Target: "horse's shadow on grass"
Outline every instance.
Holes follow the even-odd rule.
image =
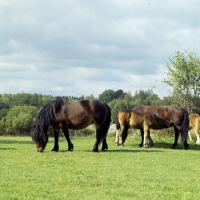
[[[152,153],[152,152],[156,153],[160,152],[164,152],[165,151],[160,149],[178,150],[183,150],[183,148],[181,144],[178,144],[176,149],[170,148],[172,147],[172,143],[164,142],[160,142],[158,143],[154,142],[154,146],[146,148],[142,147],[139,147],[139,145],[129,145],[122,147],[122,146],[111,148],[113,147],[109,148],[108,149],[105,153],[110,152],[114,152],[129,153],[144,153],[142,152],[148,153]],[[88,152],[92,153],[92,151],[90,150],[83,150],[75,149],[72,151],[64,150],[59,150],[60,153],[73,152],[73,151],[77,152]],[[200,146],[199,146],[195,144],[189,144],[189,148],[188,151],[191,150],[200,150]],[[99,148],[99,151],[96,153],[104,153]]]
[[[157,152],[155,153],[162,152],[164,151],[156,150],[151,150],[150,148],[146,149],[148,148],[141,148],[141,150],[135,149],[116,149],[108,150],[108,152],[113,152],[128,153],[145,153],[143,152],[148,153],[150,153],[155,152],[153,153]]]
[[[13,151],[18,149],[14,148],[0,148],[0,152],[2,150],[13,150]]]
[[[187,150],[198,150],[199,152],[200,148],[200,145],[195,144],[194,142],[194,144],[190,143],[189,144],[189,149]]]
[[[76,152],[92,153],[105,153],[114,152],[129,153],[135,153],[150,152],[163,152],[159,150],[142,149],[141,150],[135,149],[108,149],[107,151],[103,151],[99,150],[98,152],[93,152],[90,150],[73,150]],[[71,151],[64,150],[60,150],[57,152],[62,153],[66,153]],[[72,150],[71,152],[73,152]]]
[[[0,145],[3,144],[33,144],[33,142],[31,141],[25,141],[13,140],[15,139],[11,140],[6,140],[2,139],[4,140],[0,140]]]
[[[153,148],[156,149],[165,149],[178,150],[183,150],[183,147],[181,143],[177,145],[178,146],[174,149],[172,147],[172,143],[168,142],[154,142],[154,145],[152,147],[146,148],[149,149]],[[189,147],[188,150],[200,150],[200,145],[197,145],[194,143],[195,144],[189,143]],[[136,146],[132,146],[133,148]],[[145,149],[142,147],[141,147],[141,148]]]

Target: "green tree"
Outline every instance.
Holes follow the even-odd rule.
[[[118,99],[114,99],[114,100],[108,103],[109,108],[110,106],[111,112],[111,117],[113,122],[115,119],[116,114],[121,110],[126,109],[130,109],[131,107],[130,102],[125,100]]]
[[[114,95],[116,100],[117,99],[123,99],[126,93],[124,93],[124,91],[120,89],[114,92],[116,93]]]
[[[105,90],[103,93],[99,94],[99,95],[98,99],[103,102],[108,103],[115,99],[115,91],[110,89],[109,90]]]
[[[93,94],[88,95],[90,96],[85,96],[84,99],[87,100],[91,100],[96,99]]]
[[[164,79],[164,82],[169,85],[173,88],[172,99],[175,104],[184,107],[190,112],[192,112],[199,111],[200,93],[200,59],[196,57],[196,53],[189,53],[186,55],[177,51],[176,53],[175,51],[175,56],[171,58],[169,58],[170,63],[167,63],[168,72],[167,73],[167,77],[168,78]]]
[[[1,124],[1,126],[5,126],[6,134],[15,135],[25,135],[29,134],[31,127],[31,125],[36,115],[38,110],[36,107],[32,106],[15,106],[11,108],[4,120],[5,121],[5,125]]]

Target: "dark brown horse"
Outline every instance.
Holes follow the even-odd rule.
[[[144,136],[143,145],[145,147],[151,146],[150,133],[150,129],[160,129],[167,128],[170,126],[170,122],[168,121],[166,121],[153,114],[145,112],[146,113],[140,113],[130,110],[122,110],[117,113],[116,120],[116,129],[117,129],[116,133],[116,137],[115,141],[116,145],[123,145],[125,141],[128,134],[128,131],[129,127],[133,127],[132,128],[141,130],[141,128],[144,132]]]
[[[94,152],[98,152],[98,146],[102,141],[102,151],[107,151],[108,147],[106,140],[107,133],[110,125],[111,119],[111,112],[109,107],[104,103],[97,100],[70,101],[68,101],[61,99],[57,99],[45,105],[39,113],[34,123],[31,133],[33,141],[36,143],[36,147],[39,152],[43,152],[48,141],[48,137],[47,132],[49,126],[52,126],[54,132],[54,136],[55,142],[52,151],[58,151],[59,149],[58,141],[59,135],[59,129],[63,129],[62,130],[68,143],[68,150],[71,151],[73,150],[73,145],[70,139],[68,129],[72,129],[77,130],[82,129],[86,127],[93,122],[94,122],[96,129],[96,141],[92,150]]]
[[[153,113],[154,114],[165,120],[169,121],[172,127],[173,125],[174,129],[175,135],[174,143],[171,147],[175,149],[177,147],[177,143],[180,131],[182,138],[183,149],[188,149],[189,145],[188,146],[187,140],[189,125],[189,116],[187,111],[183,108],[181,108],[177,106],[153,106],[139,105],[141,106],[137,106],[132,109],[134,111],[142,113],[145,112]],[[141,130],[141,134],[142,140],[140,147],[142,145],[143,141],[144,130]]]
[[[191,113],[189,116],[189,123],[190,121],[189,126],[190,129],[188,133],[190,141],[192,141],[191,133],[192,129],[193,131],[196,135],[197,138],[196,143],[196,144],[200,145],[200,116],[197,114]]]

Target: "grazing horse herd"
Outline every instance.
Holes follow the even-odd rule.
[[[39,152],[43,152],[48,141],[47,131],[50,125],[53,129],[54,133],[54,146],[52,151],[58,151],[59,147],[58,143],[59,137],[59,129],[62,129],[63,132],[68,144],[68,150],[72,151],[74,146],[71,142],[68,129],[78,130],[87,127],[89,124],[94,123],[96,130],[96,140],[92,151],[97,153],[99,144],[102,143],[102,151],[106,151],[108,147],[106,140],[107,133],[112,129],[116,129],[116,136],[115,141],[116,145],[123,145],[127,137],[129,128],[139,129],[141,133],[141,142],[140,146],[147,147],[154,145],[150,135],[150,129],[160,129],[172,127],[174,128],[174,141],[172,148],[176,148],[179,135],[181,135],[182,141],[183,149],[188,149],[189,146],[187,140],[188,134],[191,141],[191,130],[195,132],[197,139],[196,143],[200,145],[200,116],[197,114],[190,114],[183,108],[176,106],[147,106],[143,105],[137,106],[131,109],[122,110],[117,113],[115,121],[116,121],[116,125],[110,125],[111,119],[111,111],[108,105],[100,101],[96,100],[68,101],[61,99],[57,99],[45,105],[38,114],[31,131],[32,140],[35,142],[37,151]]]

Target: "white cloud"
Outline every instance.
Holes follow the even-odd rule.
[[[66,95],[77,96],[94,94],[96,96],[107,89],[122,89],[125,91],[131,91],[133,95],[136,90],[146,90],[151,88],[156,85],[155,90],[161,97],[168,94],[168,87],[161,82],[166,77],[166,62],[168,62],[168,57],[172,57],[175,51],[181,51],[196,52],[198,57],[200,53],[199,45],[200,41],[199,37],[200,33],[200,16],[199,11],[200,3],[198,0],[168,1],[152,0],[148,1],[143,0],[139,1],[133,0],[112,0],[108,1],[104,0],[98,2],[90,0],[84,1],[79,0],[75,1],[68,0],[56,2],[44,0],[42,1],[25,0],[17,1],[0,1],[0,18],[3,19],[0,23],[0,41],[1,45],[0,54],[0,93],[15,93],[24,90],[25,92],[58,95]]]

